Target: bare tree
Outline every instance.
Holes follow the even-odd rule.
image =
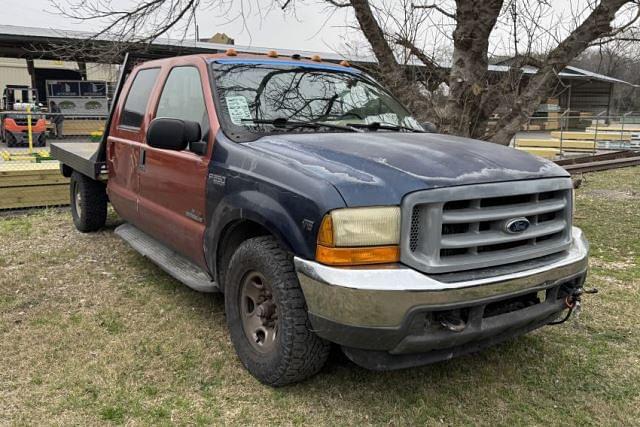
[[[448,95],[445,108],[440,111],[437,118],[441,129],[446,132],[490,140],[506,145],[534,112],[540,103],[551,95],[559,82],[558,73],[591,44],[615,39],[625,29],[631,28],[637,21],[640,8],[637,2],[620,0],[587,1],[580,10],[576,7],[555,20],[545,17],[553,6],[545,1],[518,1],[489,0],[485,1],[458,0],[454,2],[415,3],[412,8],[427,10],[440,17],[437,26],[446,28],[446,23],[455,25],[451,35],[453,49],[450,66],[443,81],[448,87]],[[406,48],[428,69],[438,68],[436,61],[410,40],[391,33],[379,24],[383,19],[380,15],[394,12],[368,0],[350,0],[340,3],[330,1],[338,7],[351,7],[361,28],[380,64],[383,80],[394,92],[419,115],[426,116],[421,100],[429,99],[429,91],[417,91],[415,81],[404,71],[393,48],[394,42]],[[500,75],[489,72],[489,59],[492,35],[497,28],[510,18],[515,47],[521,46],[517,37],[524,39],[524,52],[516,52],[509,71]],[[531,76],[522,75],[521,68],[528,65],[536,66],[537,72]],[[489,119],[498,111],[502,111],[495,126],[488,127]],[[546,41],[547,46],[535,46],[541,39]],[[628,19],[614,26],[614,21]]]
[[[621,39],[637,40],[637,23],[640,16],[640,0],[566,0],[560,1],[536,0],[272,0],[267,2],[255,0],[147,0],[136,2],[132,8],[116,9],[103,0],[53,0],[58,12],[80,20],[98,20],[105,25],[95,36],[149,42],[175,28],[188,26],[194,18],[194,11],[199,5],[215,8],[229,20],[243,20],[247,13],[278,8],[291,13],[308,2],[324,2],[328,7],[350,11],[357,27],[368,43],[378,62],[375,72],[385,85],[420,118],[434,120],[443,132],[483,139],[506,145],[534,112],[541,102],[551,96],[560,83],[558,75],[566,66],[592,45],[606,45]],[[501,74],[490,70],[489,58],[497,55],[510,57],[509,65]]]

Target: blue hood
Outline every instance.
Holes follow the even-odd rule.
[[[387,205],[399,204],[404,195],[413,191],[470,184],[510,181],[569,176],[566,171],[554,163],[521,151],[486,142],[440,134],[384,132],[360,133],[321,133],[272,135],[244,144],[267,155],[280,160],[288,166],[330,182],[340,193],[348,206]]]

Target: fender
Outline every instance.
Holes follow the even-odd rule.
[[[322,218],[328,211],[346,206],[342,197],[333,185],[306,170],[292,166],[282,160],[243,144],[231,141],[220,132],[216,137],[216,144],[210,165],[206,188],[207,194],[206,227],[203,245],[206,261],[213,276],[217,275],[216,266],[218,244],[223,233],[231,224],[240,220],[248,220],[260,225],[278,239],[283,246],[297,256],[309,259],[314,258],[317,232]]]
[[[212,214],[210,224],[205,233],[205,255],[211,270],[215,271],[218,247],[223,233],[233,224],[239,221],[246,220],[253,222],[263,227],[279,240],[280,244],[289,251],[298,254],[302,254],[312,257],[314,248],[310,248],[306,236],[302,234],[302,229],[280,203],[265,195],[254,191],[246,191],[231,195],[223,200]]]

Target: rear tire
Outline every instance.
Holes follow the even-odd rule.
[[[91,232],[96,231],[103,227],[106,221],[107,211],[107,200],[106,187],[104,183],[90,179],[76,171],[71,174],[70,189],[70,201],[73,220],[75,227],[82,232]]]
[[[313,332],[307,313],[307,306],[294,269],[291,255],[281,248],[276,239],[269,235],[248,239],[239,246],[230,261],[225,288],[225,302],[226,316],[232,342],[241,361],[250,373],[263,383],[272,386],[280,386],[301,381],[317,373],[324,365],[330,352],[330,343],[320,338]]]

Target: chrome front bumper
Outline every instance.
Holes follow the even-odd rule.
[[[443,279],[444,275],[427,275],[400,264],[378,266],[343,268],[331,267],[299,258],[294,258],[297,274],[306,300],[313,327],[314,319],[322,319],[335,324],[359,328],[392,329],[400,328],[406,320],[407,315],[415,309],[440,310],[472,305],[476,302],[502,299],[551,288],[569,280],[586,274],[587,267],[588,243],[580,229],[572,227],[572,246],[559,257],[554,257],[549,263],[515,272],[495,269],[495,275],[478,276],[475,272]]]

